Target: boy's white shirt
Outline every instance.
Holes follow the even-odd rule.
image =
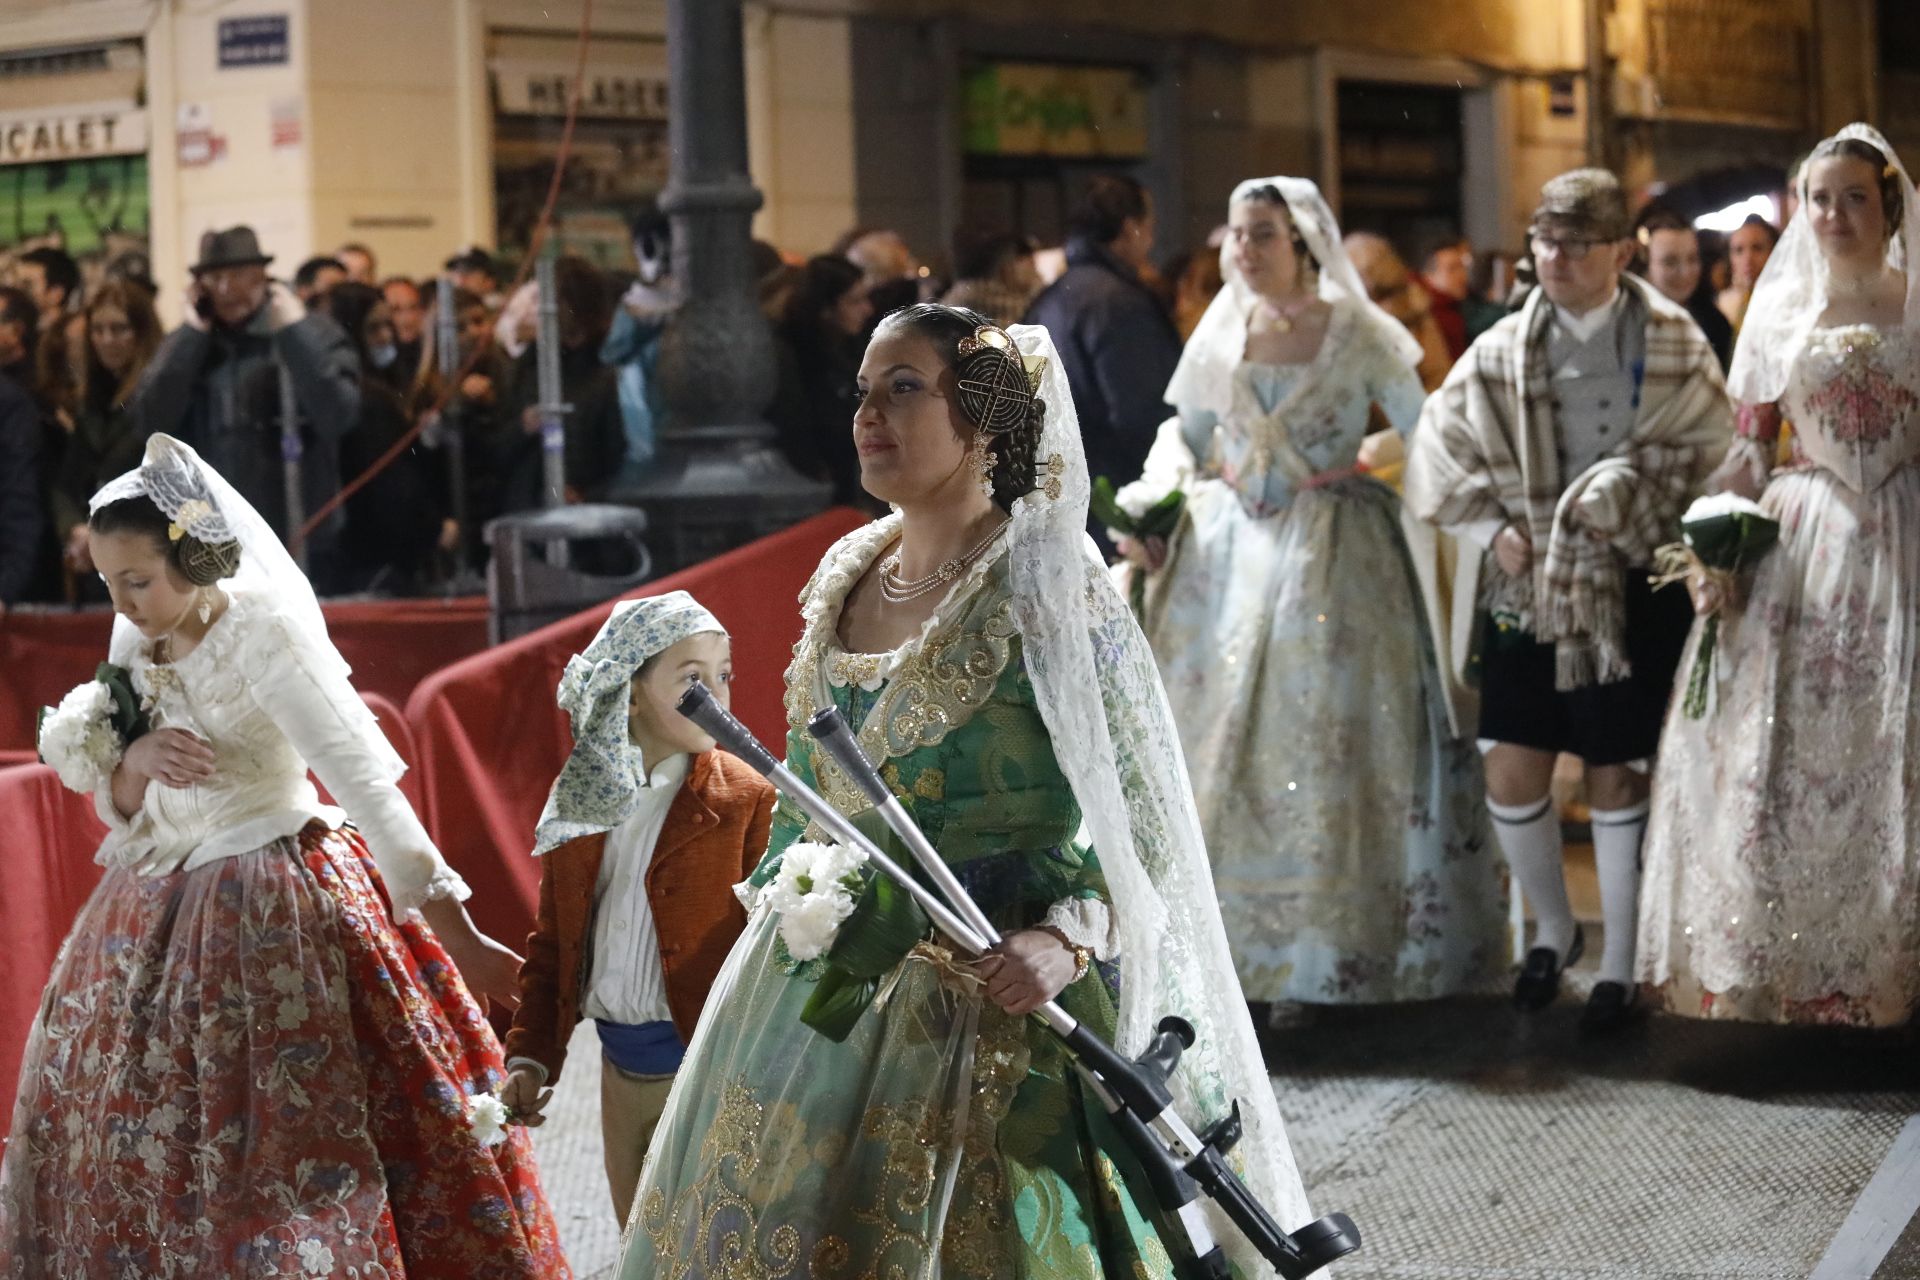
[[[590,966],[581,1006],[582,1016],[632,1025],[671,1020],[659,950],[657,928],[647,894],[646,877],[671,804],[688,776],[691,757],[680,751],[651,770],[631,815],[609,832],[595,888],[592,932],[588,952]],[[508,1069],[524,1064],[537,1071],[543,1084],[548,1074],[543,1064],[519,1055],[508,1060]]]

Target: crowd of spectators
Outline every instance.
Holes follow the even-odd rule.
[[[299,442],[302,515],[328,512],[302,543],[312,575],[324,593],[416,594],[467,581],[485,559],[482,531],[489,518],[542,504],[537,291],[479,247],[450,256],[436,278],[381,275],[375,251],[360,243],[283,265],[243,226],[206,235],[181,299],[184,322],[165,334],[145,271],[113,271],[89,287],[69,254],[43,246],[18,255],[0,295],[0,605],[103,601],[84,538],[87,497],[104,482],[138,463],[147,435],[164,430],[191,442],[289,536],[284,442],[289,413]],[[933,268],[893,229],[853,228],[826,253],[806,260],[754,242],[761,306],[775,337],[778,392],[766,412],[778,447],[798,470],[831,486],[834,501],[867,506],[849,431],[865,338],[888,311],[929,297],[972,308],[997,323],[1047,324],[1066,364],[1092,472],[1122,483],[1136,475],[1167,411],[1161,398],[1185,340],[1220,285],[1219,234],[1163,259],[1150,194],[1132,178],[1104,174],[1089,181],[1057,250],[1007,230],[963,230]],[[666,413],[654,367],[671,296],[669,224],[651,211],[633,223],[633,270],[610,274],[573,255],[556,262],[567,500],[616,500],[654,465]],[[1429,389],[1526,286],[1517,256],[1446,233],[1411,246],[1359,231],[1345,245],[1371,295],[1417,336]],[[1757,217],[1726,237],[1704,232],[1655,203],[1640,215],[1641,272],[1694,315],[1724,361],[1776,231]],[[435,347],[443,281],[454,312],[453,384]],[[342,486],[377,468],[377,476],[337,504]],[[450,462],[452,440],[464,442],[458,486]]]

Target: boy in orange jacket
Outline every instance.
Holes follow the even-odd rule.
[[[519,979],[521,1002],[506,1042],[509,1076],[502,1097],[522,1122],[537,1127],[563,1065],[569,1035],[582,1016],[595,1019],[601,1040],[601,1113],[606,1169],[616,1215],[625,1224],[641,1168],[677,1069],[714,979],[746,920],[731,887],[752,872],[767,846],[775,795],[771,786],[674,709],[691,679],[700,678],[725,705],[732,677],[729,638],[716,619],[685,591],[620,603],[587,649],[569,661],[557,698],[570,715],[576,744],[552,789],[536,833],[535,855],[544,857],[538,918]]]

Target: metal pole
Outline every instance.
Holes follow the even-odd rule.
[[[544,485],[544,505],[551,509],[565,504],[564,435],[564,416],[571,408],[565,403],[561,366],[561,343],[556,278],[556,262],[550,241],[536,263],[536,277],[539,300],[537,322],[536,353]]]
[[[1611,62],[1607,47],[1607,22],[1610,0],[1587,0],[1585,8],[1585,36],[1587,59],[1587,142],[1591,165],[1613,170],[1613,115]]]
[[[276,358],[281,410],[281,447],[288,550],[303,573],[308,567],[306,542],[299,532],[305,520],[302,486],[302,465],[303,447],[298,424],[298,404],[290,372],[284,363]]]
[[[461,355],[458,346],[458,320],[455,310],[455,287],[450,276],[443,275],[436,281],[436,304],[435,337],[437,362],[449,409],[458,390],[453,384],[461,365]],[[460,528],[463,548],[468,522],[465,452],[464,415],[443,412],[441,419],[448,461],[450,514]],[[456,577],[466,561],[462,550],[455,550]]]
[[[668,572],[810,516],[826,505],[831,487],[800,475],[778,450],[764,413],[777,388],[777,361],[771,330],[759,309],[750,245],[753,216],[762,199],[748,172],[744,45],[741,0],[667,0],[670,109],[668,125],[670,177],[658,203],[672,223],[672,295],[676,307],[661,336],[656,369],[664,405],[657,454],[646,475],[616,491],[611,500],[645,507],[661,535],[662,568]]]

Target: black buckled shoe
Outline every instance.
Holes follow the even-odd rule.
[[[1521,1009],[1531,1011],[1541,1009],[1552,1003],[1558,994],[1561,974],[1579,960],[1584,950],[1584,929],[1576,924],[1574,938],[1562,960],[1552,948],[1534,947],[1528,951],[1514,987],[1514,1004]]]
[[[1640,1013],[1637,984],[1604,980],[1595,984],[1590,994],[1580,1021],[1580,1028],[1583,1033],[1601,1035],[1614,1031],[1635,1018]]]

